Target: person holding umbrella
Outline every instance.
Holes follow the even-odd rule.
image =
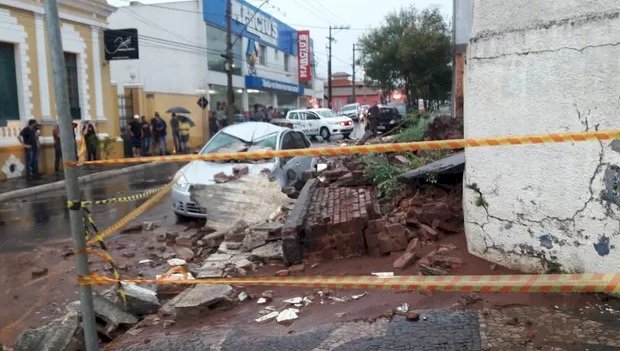
[[[173,141],[174,147],[174,152],[183,152],[180,143],[180,133],[179,120],[175,112],[173,112],[171,116],[170,122],[170,126],[172,130]]]
[[[190,128],[195,126],[195,123],[191,117],[183,115],[178,115],[179,126],[180,148],[180,153],[189,153],[189,147],[188,145],[190,132]]]

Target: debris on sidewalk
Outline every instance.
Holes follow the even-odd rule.
[[[97,317],[97,331],[110,339],[113,339],[117,336],[127,331],[132,326],[138,323],[138,318],[133,315],[126,312],[119,307],[114,303],[100,295],[94,294],[93,296],[94,310]]]
[[[177,318],[198,317],[204,316],[217,311],[228,309],[232,307],[232,301],[230,297],[233,291],[232,287],[228,285],[199,285],[187,290],[179,300],[175,303],[174,307]]]
[[[61,318],[52,321],[41,327],[34,329],[29,329],[23,332],[16,341],[15,346],[15,350],[50,350],[59,351],[80,350],[84,349],[82,331],[78,312],[69,312]]]
[[[392,272],[374,272],[370,274],[379,278],[390,278],[394,277],[394,273]]]
[[[280,313],[276,311],[274,311],[260,317],[254,320],[258,323],[262,323],[267,322],[274,319],[278,317]]]
[[[278,323],[285,324],[291,323],[293,321],[299,318],[297,314],[298,312],[299,314],[299,309],[293,308],[288,308],[281,312],[277,315],[276,320]]]
[[[42,267],[36,267],[32,269],[31,272],[32,279],[36,279],[44,276],[47,275],[48,271],[48,268]]]
[[[123,287],[127,302],[127,312],[140,316],[156,313],[161,306],[161,305],[158,299],[156,291],[154,291],[132,283],[123,283]]]

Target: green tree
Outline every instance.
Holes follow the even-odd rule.
[[[363,64],[368,78],[376,82],[383,90],[404,89],[410,104],[415,103],[419,98],[424,99],[427,104],[434,101],[445,100],[451,88],[452,71],[451,64],[451,49],[450,28],[437,9],[426,9],[420,12],[412,6],[389,14],[385,18],[385,23],[379,27],[363,35],[360,41],[362,48],[361,64]]]

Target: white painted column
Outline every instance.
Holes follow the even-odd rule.
[[[248,94],[247,89],[243,89],[242,96],[242,112],[250,111],[249,106],[249,98]]]
[[[278,106],[278,97],[276,93],[272,93],[272,101],[271,105],[275,108]]]
[[[94,79],[95,97],[95,119],[100,120],[105,118],[104,114],[103,97],[102,79],[101,70],[101,61],[100,42],[99,38],[100,28],[93,26],[91,29],[92,51]]]
[[[43,120],[52,120],[51,111],[51,104],[49,90],[49,85],[47,63],[47,56],[46,45],[47,39],[45,33],[44,15],[35,13],[35,30],[36,44],[39,87],[39,91],[41,111]]]

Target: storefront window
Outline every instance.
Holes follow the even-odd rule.
[[[290,56],[288,54],[284,54],[284,70],[285,72],[289,72],[290,66]]]
[[[267,47],[264,45],[259,45],[259,61],[261,65],[267,65]]]
[[[207,26],[207,52],[208,66],[209,70],[221,72],[225,72],[224,68],[225,58],[220,56],[226,52],[226,32],[214,26]],[[241,75],[242,59],[242,39],[237,39],[238,36],[233,35],[233,57],[234,67],[233,74],[237,75]]]

